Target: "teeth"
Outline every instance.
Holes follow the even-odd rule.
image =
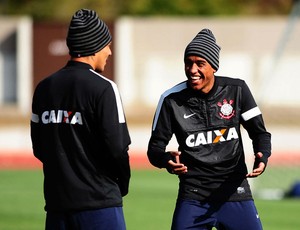
[[[191,79],[194,80],[199,80],[201,78],[198,76],[191,76]]]

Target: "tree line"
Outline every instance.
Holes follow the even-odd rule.
[[[274,15],[286,15],[290,12],[295,0],[41,0],[0,0],[0,15],[29,15],[36,21],[69,21],[74,12],[81,8],[88,8],[96,10],[104,20],[113,20],[121,16],[189,16],[193,17],[198,16],[221,16],[244,15],[248,16],[257,15],[263,16]]]

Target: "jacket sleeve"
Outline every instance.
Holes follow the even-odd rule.
[[[120,97],[116,84],[112,83],[112,87],[107,88],[104,93],[99,104],[97,115],[100,125],[99,129],[101,130],[102,136],[109,156],[110,161],[108,161],[111,173],[114,178],[113,178],[119,186],[122,196],[125,196],[128,192],[130,177],[131,175],[130,170],[128,150],[131,142]]]
[[[166,152],[166,148],[173,134],[171,123],[171,115],[169,107],[167,102],[162,96],[159,103],[157,107],[152,126],[152,133],[148,144],[148,148],[147,155],[150,163],[156,167],[161,168],[168,168],[168,160],[174,160],[170,154]]]
[[[40,120],[37,109],[36,108],[36,104],[38,99],[37,94],[37,90],[36,90],[33,97],[32,104],[32,111],[30,123],[30,131],[32,146],[34,156],[42,162],[43,162],[42,151],[41,153],[40,146],[41,143],[40,138]]]
[[[267,166],[268,159],[271,155],[271,134],[266,130],[262,114],[255,101],[246,83],[243,86],[241,116],[242,114],[242,123],[243,127],[247,130],[249,136],[252,141],[253,148],[255,155],[258,151],[263,153],[263,158],[259,159],[259,162],[264,162]]]

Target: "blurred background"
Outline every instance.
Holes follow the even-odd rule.
[[[256,195],[266,199],[281,199],[300,179],[300,119],[300,98],[299,94],[300,76],[299,68],[300,62],[300,0],[196,0],[192,1],[182,0],[53,0],[0,0],[0,169],[41,167],[39,163],[32,156],[29,125],[31,112],[31,100],[34,89],[38,82],[63,66],[69,58],[65,40],[68,24],[74,12],[81,8],[88,8],[96,10],[100,16],[108,25],[113,37],[112,49],[113,55],[109,60],[103,75],[115,81],[120,89],[132,139],[130,152],[134,167],[151,167],[148,163],[146,157],[147,144],[150,136],[152,120],[159,97],[162,92],[185,79],[183,68],[183,53],[186,46],[202,28],[212,29],[221,48],[220,59],[220,68],[217,75],[239,78],[246,80],[263,113],[267,129],[272,133],[273,155],[270,159],[267,173],[251,182]],[[252,169],[253,155],[251,144],[246,133],[244,139],[249,169]],[[177,148],[176,142],[172,139],[169,149]]]

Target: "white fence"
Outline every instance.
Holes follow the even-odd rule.
[[[236,18],[238,17],[214,18],[153,18],[121,18],[117,21],[114,41],[116,45],[114,56],[116,61],[115,69],[117,82],[123,97],[125,107],[155,107],[161,93],[175,84],[185,80],[183,60],[183,55],[185,47],[201,29],[208,28],[212,30],[221,48],[220,59],[220,68],[216,75],[221,75],[245,79],[257,100],[265,105],[300,106],[300,98],[298,94],[298,88],[300,84],[300,73],[298,69],[300,62],[300,21],[298,16],[292,26],[289,17]]]

